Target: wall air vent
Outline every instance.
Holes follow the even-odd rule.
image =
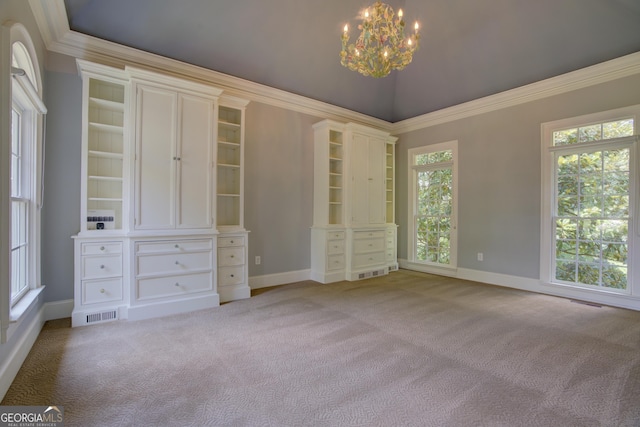
[[[86,324],[91,324],[101,322],[105,322],[119,319],[118,318],[116,310],[110,310],[110,311],[88,314],[86,317]]]

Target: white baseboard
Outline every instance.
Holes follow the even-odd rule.
[[[463,268],[451,269],[428,266],[399,259],[400,267],[405,269],[439,275],[454,277],[461,279],[538,293],[565,298],[595,303],[610,306],[640,311],[640,298],[632,296],[596,290],[583,289],[571,286],[565,286],[548,284],[536,279],[502,274]]]
[[[71,317],[74,305],[74,299],[68,299],[70,300],[65,300],[50,302],[44,304],[44,321],[66,318]]]
[[[261,288],[281,285],[291,283],[307,280],[310,280],[311,274],[311,269],[307,270],[302,270],[258,276],[249,277],[249,285],[251,289],[257,289]]]
[[[0,401],[3,399],[21,367],[28,354],[35,342],[45,322],[44,305],[35,315],[24,332],[13,346],[8,356],[0,365]],[[2,345],[8,345],[7,343]]]

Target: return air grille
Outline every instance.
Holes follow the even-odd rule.
[[[117,311],[113,310],[108,311],[89,314],[86,317],[86,323],[89,324],[100,322],[104,322],[113,320],[117,320],[118,316],[117,315]]]
[[[360,273],[359,272],[358,279],[363,279],[377,276],[386,274],[384,269],[380,270],[376,270],[368,272]]]

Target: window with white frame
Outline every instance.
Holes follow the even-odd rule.
[[[638,185],[637,133],[640,110],[639,106],[543,124],[543,229],[541,245],[541,279],[546,283],[627,295],[638,293],[638,271],[634,271],[640,264],[640,240],[634,230],[637,226],[635,216],[638,200]]]
[[[12,97],[11,124],[11,135],[10,190],[11,196],[10,225],[10,290],[9,294],[11,307],[17,304],[28,291],[38,286],[39,250],[38,236],[39,212],[38,202],[40,169],[40,140],[42,136],[42,114],[46,111],[37,89],[37,79],[33,62],[26,45],[20,41],[14,41],[12,45],[11,93]]]
[[[409,222],[409,257],[412,262],[441,267],[455,267],[457,260],[457,228],[455,218],[457,200],[456,196],[457,176],[456,166],[457,160],[457,140],[445,143],[416,148],[409,150],[410,215]]]

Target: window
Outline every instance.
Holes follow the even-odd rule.
[[[445,143],[409,150],[409,163],[411,204],[409,224],[409,252],[411,261],[422,264],[441,267],[455,267],[457,257],[456,244],[457,238],[455,217],[456,209],[456,184],[457,180],[456,171],[457,141]]]
[[[634,230],[634,209],[637,205],[637,187],[636,132],[638,108],[630,108],[547,124],[543,125],[543,167],[546,180],[543,184],[543,228],[541,278],[548,283],[628,295],[636,293],[633,266],[637,264],[639,239]]]
[[[29,122],[23,109],[14,104],[12,111],[11,132],[12,130],[11,145],[11,233],[11,305],[15,304],[27,291],[29,287],[29,262],[28,257],[29,249],[29,235],[28,228],[29,222],[30,187],[29,183],[30,173],[30,160],[28,132],[22,127]]]

